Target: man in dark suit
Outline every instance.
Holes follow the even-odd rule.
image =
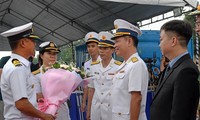
[[[197,67],[194,63],[187,51],[187,45],[192,35],[192,29],[191,25],[187,22],[179,20],[173,20],[166,23],[161,27],[160,40],[160,46],[162,54],[170,60],[169,64],[166,68],[161,76],[151,105],[150,112],[150,116],[151,120],[196,120],[196,112],[199,100],[199,91],[198,80],[199,72]]]

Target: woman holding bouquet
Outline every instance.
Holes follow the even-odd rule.
[[[39,47],[39,64],[42,66],[37,70],[32,73],[35,75],[35,85],[37,96],[37,100],[40,100],[38,99],[43,98],[41,82],[41,78],[42,74],[44,74],[46,70],[52,68],[53,64],[55,64],[55,63],[57,59],[57,55],[60,51],[55,43],[51,42],[43,42]],[[56,120],[70,120],[69,111],[69,109],[66,101],[65,103],[61,104],[58,109],[56,117]]]

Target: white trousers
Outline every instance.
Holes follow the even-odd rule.
[[[69,113],[69,109],[66,101],[65,103],[61,104],[61,105],[58,109],[57,117],[56,120],[71,120]]]

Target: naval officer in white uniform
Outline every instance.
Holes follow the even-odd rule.
[[[88,74],[89,77],[90,75],[90,67],[92,62],[100,61],[101,60],[99,55],[98,48],[99,39],[98,37],[98,33],[94,32],[90,32],[86,34],[85,38],[86,42],[87,50],[91,58],[84,63],[84,69],[86,73],[86,78]]]
[[[100,32],[99,35],[100,42],[99,43],[99,54],[102,60],[98,62],[93,62],[91,66],[91,72],[94,78],[94,80],[87,86],[91,88],[92,99],[91,108],[91,120],[111,120],[112,115],[111,108],[111,100],[110,102],[111,95],[111,91],[113,79],[117,68],[118,68],[121,63],[122,62],[117,61],[112,58],[112,55],[114,51],[114,41],[110,39],[115,36],[108,32]]]
[[[91,76],[91,72],[90,67],[92,62],[100,61],[100,59],[98,51],[98,44],[99,42],[98,33],[94,32],[90,32],[86,34],[85,37],[86,44],[88,53],[90,55],[90,59],[85,62],[84,65],[84,70],[86,74],[85,78],[86,77],[87,77]],[[90,107],[86,106],[87,104],[88,97],[91,97],[89,96],[88,96],[89,88],[86,86],[84,89],[83,97],[81,107],[81,111],[83,112],[87,110],[86,115],[86,119],[89,119],[90,117]]]
[[[44,98],[42,91],[41,80],[42,76],[47,70],[52,68],[53,64],[55,64],[57,60],[57,56],[59,52],[61,52],[58,47],[54,42],[50,41],[48,41],[41,43],[39,46],[39,57],[38,62],[40,63],[41,67],[37,70],[33,72],[35,80],[34,79],[35,85],[35,87],[37,95],[37,99],[38,101],[42,98]],[[66,100],[64,103],[59,106],[57,112],[56,116],[56,120],[71,120],[69,113],[69,110],[68,105]]]
[[[112,106],[112,120],[146,120],[145,108],[146,106],[146,101],[148,82],[148,73],[147,68],[144,62],[140,57],[137,52],[137,47],[138,41],[137,37],[143,33],[139,30],[139,28],[126,21],[120,19],[116,19],[114,23],[116,30],[115,37],[112,38],[115,40],[115,46],[114,44],[116,54],[119,56],[123,57],[124,61],[123,62],[118,69],[113,81],[114,84],[112,90],[111,94],[112,94],[111,98]]]
[[[4,116],[5,120],[34,120],[40,118],[43,120],[53,120],[55,119],[52,115],[43,113],[38,110],[37,111],[36,95],[33,80],[33,75],[31,74],[29,58],[35,55],[35,48],[36,44],[34,40],[39,39],[38,37],[32,34],[32,23],[29,23],[18,27],[16,27],[5,32],[1,33],[1,35],[8,38],[10,46],[12,50],[11,58],[9,59],[3,68],[3,72],[1,78],[1,90],[4,103]]]

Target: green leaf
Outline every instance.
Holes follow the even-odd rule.
[[[55,63],[54,65],[53,63],[53,68],[57,68],[56,69],[60,68],[60,64],[59,63]]]

